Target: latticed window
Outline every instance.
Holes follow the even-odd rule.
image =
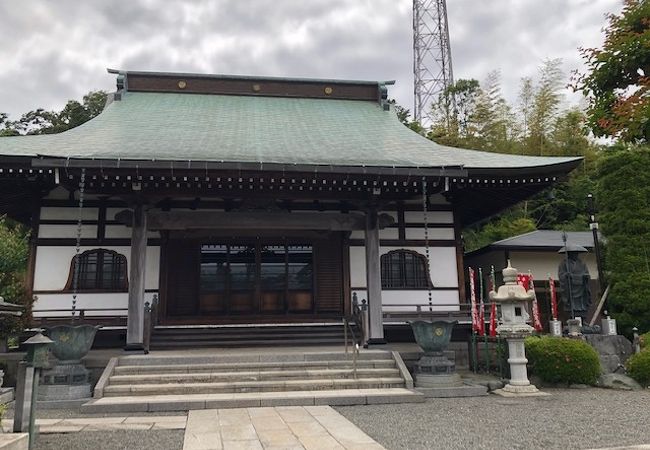
[[[383,289],[428,289],[431,285],[427,269],[427,262],[425,256],[410,250],[395,250],[381,256],[381,280]]]
[[[76,268],[78,264],[78,271],[76,276],[78,277],[77,288],[80,291],[124,291],[128,290],[127,272],[127,264],[126,257],[114,251],[105,249],[92,249],[84,252],[74,257],[71,266],[70,273],[66,289],[71,290],[74,288],[74,280]]]

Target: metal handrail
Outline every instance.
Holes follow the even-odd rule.
[[[348,333],[351,335],[353,344],[353,375],[354,379],[357,379],[357,363],[359,352],[359,343],[357,340],[354,330],[351,326],[350,322],[350,318],[346,316],[343,318],[344,332],[344,336],[345,354],[348,355],[349,353],[348,337]]]

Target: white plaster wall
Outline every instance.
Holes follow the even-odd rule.
[[[41,207],[40,212],[40,220],[78,220],[79,214],[79,209],[75,207]],[[82,220],[97,220],[99,208],[92,208],[83,206],[82,211]]]
[[[428,305],[429,300],[428,295],[428,291],[412,290],[382,290],[382,311],[417,311],[417,305]],[[460,307],[459,294],[458,290],[435,290],[431,292],[432,297],[433,311],[459,311]],[[357,294],[358,301],[367,299],[367,290],[356,289],[352,292]]]
[[[454,288],[458,288],[458,277],[456,259],[456,251],[455,247],[429,247],[430,259],[430,272],[431,280],[436,287]],[[350,281],[352,287],[366,287],[365,247],[355,247],[350,247]],[[389,251],[402,249],[413,250],[423,255],[426,255],[424,247],[380,247],[380,256],[389,252]]]
[[[38,238],[64,238],[75,239],[77,236],[77,225],[47,225],[39,224]],[[97,238],[97,225],[82,225],[81,230],[81,238],[90,238],[92,239]]]
[[[380,239],[398,239],[399,237],[399,230],[396,228],[387,228],[379,230],[379,235]]]
[[[453,212],[451,211],[427,211],[427,223],[447,223],[452,224],[454,223]],[[420,211],[405,211],[404,216],[406,223],[424,223],[424,213]]]
[[[105,230],[105,238],[110,239],[130,239],[132,233],[131,228],[124,225],[106,225]],[[159,238],[161,234],[157,231],[147,231],[147,238]]]
[[[77,296],[77,302],[76,306],[77,310],[89,308],[110,308],[106,311],[85,311],[86,316],[126,316],[128,304],[128,293],[79,293]],[[56,312],[48,312],[43,310],[60,309],[69,310],[71,307],[72,293],[63,293],[61,294],[43,294],[37,295],[37,299],[34,304],[33,313],[34,317],[69,317],[71,312],[67,311]],[[151,302],[154,293],[147,292],[145,295],[145,301]]]
[[[365,239],[365,232],[362,230],[353,230],[350,235],[350,239]],[[382,231],[381,229],[380,232]]]
[[[510,251],[510,257],[512,266],[516,268],[521,272],[527,273],[530,270],[536,280],[542,280],[547,278],[549,274],[558,280],[558,269],[559,265],[563,260],[564,255],[553,252],[520,252]],[[580,258],[584,261],[587,266],[592,279],[598,279],[598,274],[595,256],[592,252],[587,254],[581,254]]]
[[[454,229],[452,228],[428,228],[428,240],[454,240],[455,236]],[[421,240],[425,239],[425,230],[422,228],[405,228],[405,235],[406,239],[411,240]]]
[[[37,248],[34,279],[34,291],[42,291],[63,290],[68,279],[72,259],[75,254],[75,248],[68,246],[41,246]],[[160,248],[156,246],[149,246],[147,249],[147,265],[145,275],[145,289],[158,289],[159,283]],[[130,246],[105,246],[101,248],[104,248],[115,251],[125,256],[127,260],[127,267],[130,267]],[[92,249],[97,247],[81,247],[80,252]]]

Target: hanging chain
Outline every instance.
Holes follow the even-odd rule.
[[[427,270],[428,301],[429,305],[429,310],[432,311],[432,288],[430,280],[430,258],[429,241],[428,218],[427,184],[426,177],[422,177],[422,188],[424,229],[425,251]]]
[[[73,321],[75,316],[79,279],[80,267],[79,258],[82,234],[83,205],[84,201],[85,181],[85,168],[82,168],[79,184],[78,218],[77,223],[75,256],[74,260],[75,262],[74,266],[73,283],[72,308],[72,315]]]

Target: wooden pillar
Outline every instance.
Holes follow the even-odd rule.
[[[131,241],[131,253],[129,275],[128,310],[126,348],[128,350],[143,350],[144,328],[144,306],[145,284],[146,253],[147,247],[147,222],[146,209],[144,205],[139,204],[134,207]]]
[[[372,208],[367,211],[366,216],[365,243],[367,291],[368,299],[368,319],[369,334],[368,345],[385,344],[383,326],[382,303],[381,275],[379,249],[379,234],[378,213],[376,209]]]

